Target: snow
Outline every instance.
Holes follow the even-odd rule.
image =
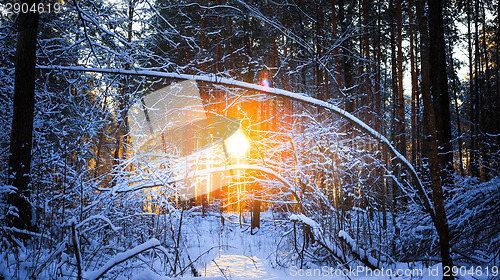
[[[374,267],[378,267],[377,263],[378,263],[376,259],[371,256],[367,253],[363,249],[358,247],[356,243],[345,230],[340,230],[338,234],[338,236],[344,240],[345,242],[349,244],[353,252],[357,253],[361,259],[365,259],[370,265]]]
[[[351,238],[347,232],[343,230],[341,230],[340,232],[339,230],[338,236],[343,238],[346,242],[352,245],[353,243],[355,246],[355,241]]]
[[[186,174],[178,174],[174,176],[166,178],[147,178],[146,181],[142,174],[135,178],[133,178],[115,186],[111,190],[112,193],[119,193],[135,191],[152,187],[157,186],[165,185],[185,180],[189,178],[199,177],[205,175],[233,170],[253,170],[262,172],[271,175],[286,186],[290,191],[295,192],[295,186],[273,169],[257,165],[245,164],[234,164],[232,165],[228,165],[209,168],[198,170],[193,170]],[[98,189],[101,191],[109,191],[109,189]]]
[[[238,216],[233,213],[224,213],[225,225],[221,225],[220,216],[212,212],[207,217],[186,216],[181,234],[182,238],[181,251],[182,258],[191,256],[192,268],[184,263],[178,265],[184,270],[176,275],[182,279],[194,279],[190,274],[191,270],[202,276],[197,279],[301,279],[323,273],[323,268],[309,261],[303,264],[303,270],[299,270],[290,259],[280,264],[277,260],[280,250],[286,247],[280,240],[289,232],[276,225],[280,223],[291,225],[290,221],[299,222],[310,226],[314,232],[315,242],[323,242],[324,247],[337,256],[346,256],[342,261],[346,268],[357,271],[357,275],[348,275],[352,279],[373,279],[374,275],[368,275],[369,269],[360,263],[381,269],[406,270],[411,266],[422,270],[422,279],[435,279],[434,271],[442,275],[440,263],[428,268],[422,263],[380,263],[372,255],[377,246],[359,245],[359,236],[353,239],[347,231],[332,232],[331,236],[322,233],[323,218],[316,216],[309,217],[303,214],[292,214],[287,218],[282,215],[282,220],[270,219],[270,213],[262,213],[262,224],[261,229],[250,231],[247,222],[237,223]],[[395,157],[403,163],[416,181],[417,192],[423,204],[432,215],[434,211],[431,202],[415,169],[392,145],[388,139],[349,113],[332,104],[298,93],[217,77],[213,75],[199,76],[160,72],[141,69],[132,70],[55,66],[38,66],[39,69],[65,70],[134,75],[144,75],[185,80],[194,80],[253,90],[304,102],[325,108],[349,121],[388,147]],[[88,266],[84,269],[97,269],[84,272],[86,279],[96,279],[120,264],[129,264],[128,260],[133,259],[142,264],[127,271],[133,279],[168,279],[160,265],[155,264],[156,260],[146,254],[140,254],[156,247],[166,255],[171,254],[172,246],[161,247],[158,240],[152,239],[147,242],[117,254],[112,253],[104,254],[104,260],[94,262],[98,267]],[[110,189],[97,189],[112,195],[120,195],[158,185],[163,185],[183,180],[187,177],[193,177],[231,170],[255,170],[271,175],[272,181],[279,181],[291,191],[295,191],[295,183],[271,168],[247,164],[231,165],[208,168],[181,175],[167,174],[162,178],[150,179],[145,175],[128,177]],[[90,215],[77,225],[83,232],[90,222],[97,220],[103,221],[115,232],[121,229],[112,223],[118,224],[117,220],[112,221],[105,215]],[[455,220],[453,215],[449,220],[460,226],[466,226],[464,217],[474,217],[477,213],[466,208],[463,212],[457,211]],[[65,266],[68,271],[74,267],[72,256],[62,253],[59,266]],[[408,197],[412,198],[415,190],[406,190],[406,185],[394,180]],[[431,228],[427,224],[418,226],[410,233],[414,235]],[[342,251],[335,238],[339,238],[345,242],[351,250]],[[345,279],[343,276],[329,275],[327,279]],[[350,210],[365,213],[365,209],[355,207]],[[362,161],[347,161],[354,167]],[[394,279],[388,276],[377,276],[377,279]],[[114,250],[123,251],[121,244],[115,246]],[[311,141],[317,141],[313,132],[311,137]],[[412,277],[403,275],[400,279],[409,279]],[[30,263],[22,263],[26,270]],[[0,190],[6,192],[11,190],[5,187]],[[337,271],[339,267],[328,268]],[[463,279],[473,279],[466,275]],[[465,200],[464,196],[455,199]],[[353,256],[358,257],[362,262],[356,260]],[[308,181],[300,178],[304,184]],[[121,265],[124,270],[129,268]],[[363,149],[356,152],[363,153]],[[77,224],[76,220],[69,220]]]
[[[246,223],[238,224],[238,213],[224,213],[226,224],[222,227],[219,217],[215,215],[199,216],[195,215],[185,218],[185,224],[183,232],[186,248],[200,277],[193,277],[188,270],[174,278],[165,277],[160,267],[153,263],[141,269],[135,269],[131,271],[131,276],[127,277],[120,275],[115,279],[152,280],[167,280],[171,279],[188,280],[224,280],[228,279],[235,280],[264,279],[278,280],[297,279],[328,279],[332,280],[357,279],[361,280],[376,279],[421,279],[425,280],[438,279],[437,275],[442,275],[442,269],[439,263],[427,268],[423,263],[398,263],[382,267],[378,270],[372,270],[355,262],[349,261],[349,268],[321,266],[309,263],[301,269],[297,265],[291,264],[287,267],[282,267],[275,262],[275,252],[284,233],[282,228],[276,228],[275,221],[271,212],[262,212],[261,228],[256,234],[252,235]],[[101,267],[94,271],[87,271],[83,273],[84,279],[97,279],[117,265],[131,259],[138,259],[140,264],[145,260],[149,249],[155,248],[161,251],[165,250],[155,238],[109,258]],[[366,257],[367,253],[362,249],[356,246],[355,240],[345,231],[339,231],[338,236],[342,238],[362,257]],[[299,221],[314,227],[319,227],[318,223],[303,214],[290,214],[288,221]],[[22,263],[19,275],[27,278],[29,269],[32,264],[27,258],[26,254],[20,254],[19,259]],[[71,257],[64,252],[59,259],[58,267],[71,274],[61,265],[67,261],[71,261]],[[0,271],[8,278],[14,276],[4,267],[7,263],[0,262]],[[468,280],[477,279],[482,280],[488,277],[475,275],[466,275],[460,279]],[[368,256],[368,260],[373,264],[377,264],[376,260]],[[65,249],[62,243],[57,251]],[[392,276],[386,275],[391,270]],[[395,277],[396,272],[402,276]],[[11,264],[16,260],[12,259]]]
[[[246,276],[250,279],[267,279],[269,271],[265,264],[263,260],[262,260],[257,257],[250,257],[243,255],[233,255],[221,255],[214,259],[211,264],[206,267],[204,274],[209,277],[218,277],[222,272],[226,275]]]
[[[110,220],[106,217],[102,215],[94,215],[86,219],[80,223],[76,225],[76,228],[79,228],[86,223],[90,222],[90,221],[99,219],[102,220],[108,224],[112,229],[112,230],[116,232],[117,231],[121,228],[120,227],[114,226]]]
[[[313,264],[307,267],[300,268],[296,266],[284,267],[277,266],[273,261],[273,253],[276,249],[277,241],[283,233],[272,230],[273,224],[268,220],[270,213],[264,211],[262,228],[257,234],[251,235],[249,230],[245,230],[245,224],[242,229],[235,221],[237,216],[233,214],[227,214],[226,219],[230,223],[220,230],[220,220],[214,216],[199,217],[189,223],[187,230],[189,254],[194,256],[211,249],[210,253],[206,254],[196,262],[196,268],[201,277],[196,277],[185,275],[178,278],[169,278],[147,269],[134,274],[130,279],[137,280],[165,280],[170,279],[193,280],[238,280],[261,279],[281,280],[296,279],[324,279],[335,280],[356,279],[360,280],[379,279],[398,279],[407,280],[411,279],[434,280],[443,274],[440,262],[429,267],[417,262],[410,265],[406,263],[398,263],[384,267],[379,270],[372,270],[359,264],[351,263],[348,269],[341,267],[318,266]],[[316,223],[309,218],[300,214],[292,214],[289,219],[304,221],[311,225]],[[356,249],[355,242],[346,231],[339,231],[339,236],[341,236]],[[466,275],[460,279],[468,280],[477,279],[482,280],[488,278],[484,276],[476,276]],[[361,249],[357,248],[358,252],[365,252]],[[376,260],[370,259],[370,261],[376,264]],[[196,235],[198,239],[190,238]],[[214,248],[214,244],[220,244]],[[391,277],[388,273],[392,273]]]
[[[17,190],[17,188],[11,185],[1,185],[0,188],[0,194],[4,193],[7,194],[11,194],[16,192]]]
[[[117,254],[113,257],[104,265],[99,269],[95,271],[87,272],[85,274],[85,279],[92,280],[100,278],[103,275],[110,269],[114,266],[121,263],[130,258],[140,253],[150,249],[156,247],[160,246],[160,242],[154,238],[148,241],[133,248],[124,252]]]
[[[300,221],[303,223],[308,225],[312,228],[319,228],[319,224],[302,214],[291,214],[288,218],[292,221]]]
[[[289,98],[293,100],[304,102],[328,109],[334,113],[348,120],[388,147],[391,152],[400,160],[409,171],[416,182],[417,192],[427,210],[431,215],[435,215],[435,211],[433,205],[424,188],[424,185],[419,176],[416,170],[413,166],[391,143],[387,138],[376,131],[356,117],[348,112],[330,103],[307,96],[305,94],[295,93],[281,89],[267,87],[212,75],[193,75],[145,70],[137,68],[132,70],[101,68],[94,68],[78,66],[58,66],[54,65],[48,66],[37,65],[37,69],[74,71],[117,74],[149,76],[168,78],[183,80],[193,80],[252,90]]]

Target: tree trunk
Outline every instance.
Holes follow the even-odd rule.
[[[35,93],[36,40],[38,31],[39,13],[20,13],[19,18],[15,62],[14,101],[13,110],[12,129],[10,143],[9,176],[8,182],[17,189],[16,191],[8,196],[8,204],[18,209],[10,209],[7,215],[7,220],[9,225],[16,228],[21,229],[33,230],[34,224],[32,220],[32,207],[29,201],[30,192],[29,188],[30,178],[32,140],[34,109]],[[31,7],[40,1],[22,1],[22,3],[26,3]],[[28,236],[20,236],[25,238]]]
[[[391,85],[394,103],[394,107],[391,113],[393,121],[391,124],[391,139],[395,144],[396,149],[404,156],[404,152],[401,148],[401,134],[400,129],[399,106],[400,108],[398,81],[399,76],[398,71],[397,54],[396,45],[397,47],[396,34],[398,29],[395,25],[395,21],[391,19],[390,28],[391,56],[391,71],[392,81]],[[390,181],[389,191],[390,195],[389,202],[390,200],[390,208],[393,225],[396,225],[397,215],[397,200],[399,189],[397,185],[394,181]],[[398,178],[401,173],[401,169],[396,160],[395,159],[390,163],[391,172],[394,172]],[[393,237],[391,243],[391,251],[393,258],[396,253],[396,240],[399,235],[399,231],[397,231]],[[391,18],[400,17],[393,14],[394,8],[394,1],[392,0],[389,3],[390,11],[392,11]],[[398,0],[398,6],[400,6],[400,0]],[[397,26],[401,25],[398,21]]]
[[[429,26],[433,26],[429,29],[430,49],[429,53],[430,57],[430,70],[433,76],[430,86],[431,93],[434,104],[436,127],[438,132],[437,139],[440,150],[440,169],[446,172],[453,172],[453,150],[451,138],[450,102],[448,90],[446,58],[446,51],[444,37],[443,19],[442,4],[441,0],[429,0]],[[444,174],[441,176],[447,176],[450,174]]]
[[[496,97],[500,96],[500,5],[497,5],[497,21],[496,50],[495,60],[496,66]],[[500,119],[500,102],[497,98],[493,107],[493,112],[495,112],[494,116],[492,116],[492,119],[496,120]],[[491,154],[499,154],[500,146],[500,137],[495,137],[494,148]],[[500,162],[495,161],[492,169],[497,171],[495,172],[500,172]],[[495,134],[500,134],[500,129],[497,125],[495,132]]]
[[[253,235],[253,229],[256,228],[260,228],[260,218],[261,206],[261,202],[257,197],[255,194],[254,200],[252,204],[252,209],[251,228],[251,232]],[[256,192],[256,190],[253,191]]]
[[[475,36],[474,43],[474,73],[472,77],[474,78],[474,85],[471,98],[472,102],[471,114],[473,118],[472,123],[473,128],[472,131],[473,142],[473,146],[471,150],[471,155],[474,159],[474,166],[472,166],[472,176],[479,177],[481,174],[482,158],[481,160],[479,148],[481,140],[479,136],[480,132],[480,117],[481,101],[479,95],[482,85],[481,79],[477,78],[481,76],[481,71],[482,69],[480,63],[481,62],[479,40],[479,23],[478,25],[479,17],[479,2],[480,1],[476,0],[474,4],[474,32]]]
[[[369,26],[371,19],[369,9],[373,4],[370,0],[362,0],[362,10],[363,18],[364,32],[361,45],[363,56],[365,60],[361,69],[365,68],[364,69],[362,75],[364,76],[363,80],[364,102],[362,102],[361,106],[366,106],[369,108],[373,108],[374,100],[371,83],[371,73],[372,75],[371,67],[370,48],[370,31]],[[365,111],[364,121],[373,126],[374,122],[373,122],[372,118],[374,114],[368,110]]]
[[[206,36],[205,23],[205,17],[204,12],[205,12],[203,8],[200,8],[200,43],[201,59],[202,63],[201,68],[202,68],[202,72],[204,75],[207,71],[206,57],[205,48],[205,40]],[[204,6],[203,5],[202,1],[200,0],[199,3],[200,7]]]
[[[124,80],[124,83],[122,87],[122,93],[118,100],[119,106],[118,104],[120,114],[118,119],[119,123],[116,133],[116,139],[114,155],[115,159],[115,163],[118,165],[119,159],[125,159],[127,152],[128,133],[129,129],[128,124],[127,114],[130,101],[129,94],[130,86],[130,82],[127,76]],[[132,42],[133,30],[133,19],[135,8],[135,0],[129,0],[128,13],[127,40],[128,44]],[[131,66],[128,62],[125,66],[125,69],[131,69]],[[129,45],[127,48],[130,52],[131,48]]]
[[[340,90],[342,87],[342,83],[340,65],[339,48],[338,46],[334,48],[334,58],[335,78],[338,92],[337,97],[340,97],[342,94]],[[335,0],[331,0],[332,20],[332,38],[335,45],[337,42],[337,12],[335,7],[336,3],[336,1]]]
[[[341,58],[342,68],[344,76],[343,88],[342,88],[344,95],[345,107],[344,109],[348,112],[353,112],[355,107],[354,104],[354,93],[352,87],[354,83],[353,79],[352,66],[353,66],[352,55],[351,48],[352,50],[352,41],[349,37],[342,41],[342,50],[343,50]],[[345,33],[347,29],[351,22],[352,21],[344,16],[350,12],[345,11],[344,2],[343,0],[339,0],[338,3],[339,10],[338,11],[338,17],[341,27],[341,31]]]
[[[409,2],[409,20],[410,52],[410,62],[411,84],[411,162],[416,166],[418,166],[417,158],[417,122],[416,105],[417,97],[418,81],[415,64],[415,45],[414,30],[413,5],[413,1],[411,0]]]
[[[328,98],[324,78],[324,72],[320,64],[320,61],[323,55],[324,50],[323,49],[323,40],[324,36],[323,31],[323,22],[324,20],[322,6],[322,0],[318,1],[315,9],[316,15],[315,34],[315,38],[314,38],[316,46],[315,58],[314,61],[316,77],[316,84],[317,92],[319,99],[326,101]]]
[[[417,1],[417,15],[421,36],[421,40],[424,46],[430,46],[422,49],[421,67],[422,85],[421,84],[424,110],[425,130],[424,134],[427,138],[424,142],[424,152],[428,159],[432,185],[434,214],[432,218],[435,227],[439,238],[440,249],[443,267],[452,267],[453,263],[450,254],[450,243],[449,231],[446,214],[444,206],[444,198],[442,184],[447,174],[441,171],[441,167],[438,151],[439,151],[437,134],[437,116],[434,111],[435,107],[432,101],[430,72],[437,67],[434,64],[443,63],[437,60],[432,61],[431,57],[435,58],[436,54],[430,55],[436,50],[429,45],[428,25],[424,17],[423,0]],[[441,4],[439,0],[429,0],[440,3],[430,3],[430,17],[436,17],[435,13],[441,12]],[[446,79],[446,75],[439,75],[440,78]],[[453,279],[453,276],[449,276],[442,279]],[[433,21],[429,21],[429,27]],[[432,71],[433,75],[438,74]],[[444,37],[443,39],[443,47],[444,45]],[[443,55],[442,59],[446,59]],[[439,7],[438,11],[435,10]]]
[[[493,100],[492,99],[490,85],[490,76],[491,78],[489,62],[489,48],[486,39],[488,35],[486,20],[485,4],[483,0],[481,4],[482,16],[481,14],[483,35],[482,38],[482,47],[484,59],[484,69],[484,82],[482,90],[482,99],[484,104],[481,108],[481,130],[482,134],[481,149],[481,153],[483,172],[481,172],[481,178],[484,182],[491,179],[492,156],[491,149],[494,140],[488,135],[494,135],[495,125],[491,122],[492,118],[490,117],[495,113],[492,109]]]
[[[469,152],[468,175],[476,177],[477,175],[476,169],[477,165],[477,161],[475,149],[475,144],[476,140],[475,133],[476,129],[475,128],[475,93],[474,95],[475,87],[475,83],[473,78],[474,72],[473,60],[472,41],[471,15],[471,0],[468,0],[467,5],[467,33],[468,49],[469,71],[469,97],[470,99],[469,104],[470,128],[471,126]]]
[[[378,132],[382,134],[382,113],[381,106],[382,108],[381,99],[381,79],[382,75],[381,66],[382,53],[381,38],[381,28],[377,28],[376,35],[376,41],[375,39],[376,45],[375,50],[376,60],[376,67],[375,90],[375,127]],[[377,19],[377,26],[381,27],[381,20],[379,16]],[[378,7],[378,13],[380,15],[381,5],[379,2]]]
[[[216,35],[216,39],[217,45],[216,43],[215,58],[215,72],[218,76],[223,70],[222,63],[222,37],[221,33],[223,32],[222,22],[222,18],[219,14],[217,17],[217,27],[219,31]],[[217,0],[217,5],[221,5],[221,1]]]
[[[402,29],[402,0],[397,0],[396,10],[397,32],[397,47],[398,45],[397,54],[397,92],[393,93],[397,95],[396,102],[395,107],[396,105],[396,138],[397,148],[402,155],[406,157],[406,147],[405,126],[404,101],[403,78],[403,62]]]
[[[390,111],[392,115],[391,130],[390,128],[391,133],[390,137],[392,142],[396,143],[396,149],[401,152],[398,139],[398,124],[399,122],[397,118],[398,116],[398,108],[399,100],[398,102],[399,93],[397,80],[398,78],[397,66],[396,41],[396,32],[395,21],[391,19],[389,27],[390,31],[391,67],[391,87],[393,98],[394,109]],[[394,18],[394,13],[395,9],[393,0],[390,0],[389,3],[390,14],[389,14],[391,18]]]

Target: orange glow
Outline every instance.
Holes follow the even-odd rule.
[[[250,143],[247,137],[244,132],[240,129],[238,129],[234,134],[227,139],[225,141],[226,148],[228,152],[231,156],[239,157],[240,158],[245,156],[249,148],[250,144]]]

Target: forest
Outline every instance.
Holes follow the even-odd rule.
[[[500,279],[500,3],[490,0],[41,0],[5,0],[0,5],[0,279],[305,279]]]

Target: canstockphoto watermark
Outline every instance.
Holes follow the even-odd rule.
[[[391,269],[389,268],[371,269],[367,267],[361,266],[345,268],[338,268],[326,266],[322,266],[321,268],[309,269],[302,269],[295,266],[291,266],[290,269],[290,276],[309,277],[313,277],[346,276],[350,277],[365,276],[381,277],[382,276],[404,276],[419,277],[423,276],[424,269],[416,269],[418,268],[410,269],[411,268],[405,269]],[[426,274],[437,276],[438,271],[436,267],[435,273],[430,270],[426,271]],[[433,273],[437,275],[431,274]]]

